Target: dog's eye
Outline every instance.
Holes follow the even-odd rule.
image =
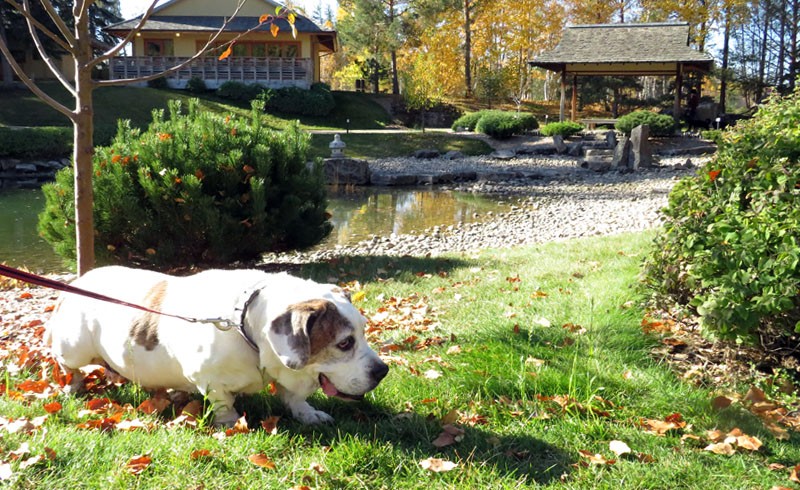
[[[354,346],[355,342],[355,337],[351,336],[345,339],[337,344],[337,346],[340,350],[345,351],[349,350]]]

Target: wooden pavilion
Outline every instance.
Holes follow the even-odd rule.
[[[566,84],[572,78],[571,119],[575,121],[577,101],[577,76],[638,76],[675,75],[677,87],[681,87],[684,73],[689,72],[709,73],[713,65],[713,58],[708,54],[689,47],[689,23],[639,23],[634,24],[606,24],[570,26],[565,29],[561,40],[555,49],[543,53],[529,62],[530,66],[539,67],[561,73],[560,121],[564,121]],[[673,115],[676,119],[681,115],[681,90],[676,90]]]

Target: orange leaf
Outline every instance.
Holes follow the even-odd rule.
[[[721,171],[719,170],[711,170],[713,171],[709,171],[708,174],[710,181],[715,181],[719,175]]]
[[[423,469],[428,470],[434,472],[445,472],[450,471],[456,468],[459,464],[445,460],[437,458],[429,458],[419,462],[419,464]]]
[[[253,454],[248,457],[248,460],[252,463],[260,467],[269,469],[274,470],[276,467],[273,461],[263,453],[259,453],[257,454]]]
[[[140,411],[149,414],[160,413],[170,405],[171,405],[171,401],[167,399],[163,398],[151,398],[141,403],[136,409]]]
[[[134,456],[126,465],[126,468],[128,472],[134,475],[138,475],[144,471],[152,463],[152,459],[146,454]]]
[[[261,422],[261,426],[267,433],[272,434],[277,434],[277,424],[281,417],[277,416],[271,416]]]
[[[31,293],[29,292],[22,292],[18,297],[18,299],[32,299],[33,297]]]
[[[246,416],[244,415],[238,419],[232,428],[226,430],[225,435],[229,437],[238,434],[245,433],[249,433],[249,428],[246,420]]]
[[[277,36],[279,32],[279,27],[276,25],[278,24],[273,23],[270,27],[270,31],[273,36],[273,37],[277,37]]]
[[[191,453],[190,457],[193,461],[194,460],[211,456],[211,451],[207,449],[199,449],[201,450],[196,450]]]
[[[272,21],[273,20],[273,16],[269,14],[264,14],[259,17],[259,23],[261,24]]]
[[[234,43],[230,44],[227,49],[219,56],[218,60],[222,61],[229,57],[232,53],[232,48]]]
[[[62,409],[62,405],[58,402],[54,402],[46,404],[42,407],[46,410],[45,411],[51,414],[58,412]]]
[[[250,174],[255,172],[255,170],[252,166],[245,164],[243,167],[243,171],[246,173]]]

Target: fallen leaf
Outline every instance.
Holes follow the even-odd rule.
[[[137,407],[137,410],[147,414],[153,414],[160,413],[164,410],[170,405],[171,405],[171,401],[165,398],[160,398],[151,398],[144,401]]]
[[[43,407],[45,411],[51,414],[59,412],[62,408],[62,405],[58,402],[53,402],[51,403],[45,404]]]
[[[211,455],[211,451],[207,449],[201,449],[193,451],[190,455],[190,458],[193,460],[210,457]]]
[[[726,442],[711,444],[704,448],[705,451],[709,451],[719,455],[725,455],[729,456],[735,454],[735,451],[732,445]]]
[[[46,458],[42,455],[37,455],[32,457],[31,457],[20,463],[19,470],[23,470],[40,462],[44,460]]]
[[[442,375],[442,373],[436,370],[431,369],[433,370],[428,370],[424,372],[423,376],[428,379],[434,380],[440,378]]]
[[[459,464],[438,458],[428,458],[419,462],[419,464],[423,469],[428,470],[434,472],[447,472],[455,469]]]
[[[268,433],[273,435],[277,434],[277,424],[281,417],[279,416],[271,416],[261,422],[261,427]]]
[[[547,362],[543,360],[529,356],[526,360],[524,364],[529,365],[536,367],[540,367],[542,366]]]
[[[0,481],[9,480],[13,475],[14,474],[10,464],[6,463],[0,463]]]
[[[800,464],[798,464],[791,469],[789,479],[794,482],[796,483],[800,483],[800,476],[798,476],[800,473]]]
[[[616,440],[612,440],[609,444],[609,449],[619,457],[624,454],[628,454],[632,452],[629,446],[624,442]]]
[[[275,463],[268,457],[263,453],[259,453],[248,456],[248,460],[252,463],[260,467],[272,470],[274,470],[276,467]]]
[[[135,475],[139,475],[145,470],[152,464],[152,460],[148,454],[143,454],[135,456],[129,460],[126,464],[126,468],[129,473]]]
[[[724,396],[718,396],[711,401],[711,405],[713,409],[718,411],[729,407],[733,402],[732,400]]]
[[[244,415],[238,419],[232,428],[230,428],[225,431],[225,435],[229,437],[236,434],[249,433],[250,431],[246,419],[246,415]]]
[[[584,450],[578,450],[579,454],[584,457],[588,459],[589,463],[596,465],[611,465],[615,464],[616,460],[607,460],[600,454],[594,454],[590,451]]]
[[[757,451],[761,448],[763,444],[757,437],[746,435],[736,436],[736,443],[738,447],[748,450],[753,451]]]
[[[444,426],[442,433],[431,443],[438,448],[446,447],[461,441],[464,435],[464,430],[454,425],[449,424]]]

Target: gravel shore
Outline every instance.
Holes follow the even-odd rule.
[[[434,159],[396,158],[369,161],[371,173],[448,173],[472,170],[479,174],[478,181],[449,184],[441,188],[479,193],[492,193],[507,196],[508,211],[492,215],[482,222],[433,227],[416,234],[376,236],[353,245],[320,251],[267,255],[265,263],[299,263],[324,260],[344,255],[392,255],[433,256],[449,252],[467,252],[488,248],[502,248],[579,237],[645,230],[660,225],[659,210],[666,205],[669,192],[678,180],[693,173],[711,157],[705,155],[661,157],[658,166],[626,173],[617,171],[596,172],[580,167],[581,158],[562,156],[531,156],[504,160],[488,157],[469,157],[456,160]]]

